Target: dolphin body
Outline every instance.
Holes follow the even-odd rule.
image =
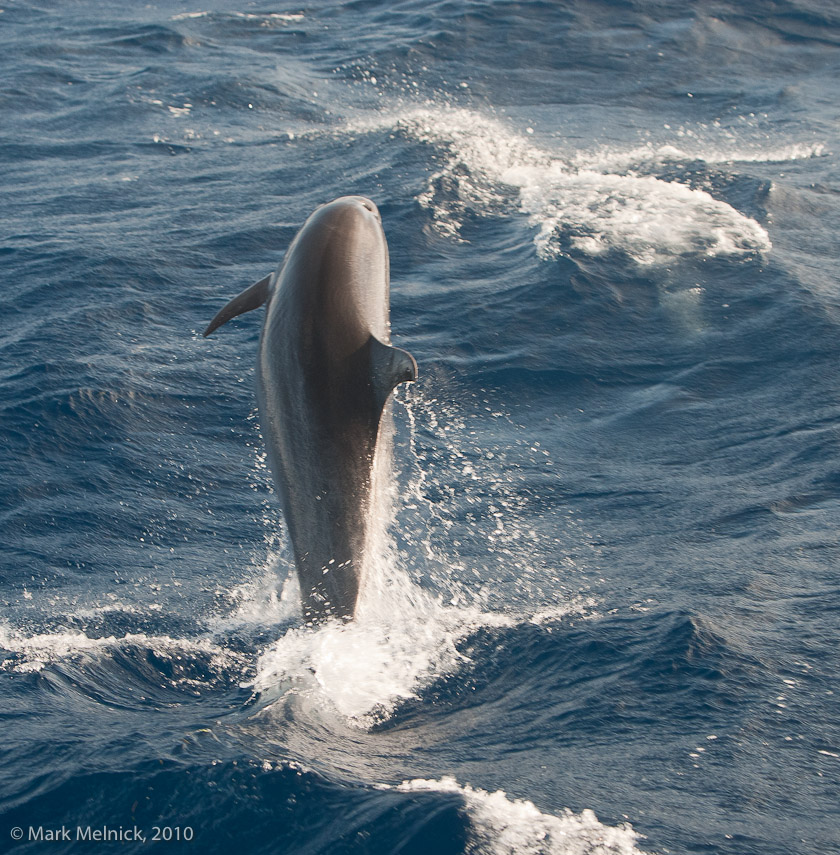
[[[392,390],[400,383],[417,379],[417,365],[410,353],[390,345],[389,294],[389,255],[379,213],[372,201],[360,196],[344,196],[316,209],[296,235],[278,269],[234,298],[219,312],[204,332],[204,337],[235,316],[267,304],[257,359],[257,388],[260,420],[269,462],[288,525],[299,579],[304,617],[308,623],[331,617],[352,619],[359,594],[372,504],[373,465],[382,415]]]

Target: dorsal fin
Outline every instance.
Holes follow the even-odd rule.
[[[370,336],[370,353],[372,376],[372,382],[377,403],[380,409],[384,407],[388,397],[394,388],[401,383],[416,380],[417,376],[417,365],[413,356],[405,350],[382,343],[376,337]]]
[[[225,305],[216,315],[203,333],[204,338],[208,336],[216,329],[234,317],[257,308],[265,303],[269,295],[269,288],[273,274],[270,274],[242,292]]]

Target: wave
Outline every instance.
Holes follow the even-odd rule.
[[[273,22],[288,23],[295,23],[304,19],[304,13],[249,13],[233,11],[229,12],[207,11],[196,11],[176,14],[169,19],[173,21],[179,21],[203,19],[211,19],[221,21],[236,19],[258,22],[262,26],[270,26]]]
[[[579,167],[615,171],[657,167],[687,161],[711,164],[760,163],[784,163],[823,157],[828,153],[825,143],[793,143],[769,149],[766,145],[745,145],[733,140],[733,148],[719,148],[716,144],[698,140],[693,144],[678,146],[671,144],[657,145],[650,143],[624,151],[608,147],[594,152],[580,152],[575,154],[572,162]]]
[[[459,794],[463,798],[470,825],[468,852],[490,855],[640,855],[641,851],[635,846],[638,835],[629,824],[612,827],[601,824],[592,810],[585,810],[577,815],[567,810],[558,816],[541,812],[532,802],[521,799],[511,799],[502,789],[492,793],[467,785],[461,786],[452,776],[445,776],[438,780],[416,779],[405,781],[395,789],[410,793],[428,791]]]
[[[248,666],[246,658],[208,638],[188,639],[142,633],[130,633],[120,636],[95,637],[79,631],[65,630],[28,634],[0,624],[0,649],[6,653],[0,661],[0,671],[22,674],[40,672],[50,666],[71,665],[60,672],[83,693],[109,705],[125,705],[127,698],[132,706],[138,701],[132,693],[138,684],[146,685],[150,701],[157,691],[193,692],[197,689],[222,684],[238,683]]]
[[[679,159],[686,153],[667,146],[564,156],[531,143],[529,127],[524,135],[501,121],[466,108],[432,105],[398,108],[389,114],[361,115],[348,120],[344,129],[352,134],[391,130],[435,147],[442,162],[428,178],[426,188],[416,200],[431,212],[438,232],[462,240],[462,229],[469,216],[507,216],[513,209],[526,216],[537,231],[533,242],[542,258],[578,253],[597,255],[610,251],[622,251],[641,266],[662,265],[682,256],[747,256],[768,252],[772,245],[765,227],[705,190],[652,175],[626,171],[657,161]],[[763,153],[764,160],[821,155],[821,145]],[[719,152],[709,156],[711,162],[761,158],[759,150],[725,155]]]

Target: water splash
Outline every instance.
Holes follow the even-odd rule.
[[[410,522],[425,547],[424,587],[406,567],[390,530],[398,504],[398,486],[394,468],[394,427],[390,412],[383,423],[374,469],[371,513],[363,583],[355,617],[351,622],[331,621],[318,626],[293,626],[259,655],[253,689],[271,696],[303,695],[315,700],[314,706],[331,708],[352,726],[367,729],[390,718],[404,701],[417,697],[430,685],[455,673],[470,661],[459,643],[483,627],[513,627],[521,623],[552,624],[573,615],[591,616],[592,600],[574,596],[549,606],[529,604],[526,609],[487,610],[480,590],[472,590],[461,578],[463,570],[433,547],[423,526],[429,522],[422,515]],[[416,446],[418,406],[406,407],[410,437],[407,444],[415,464],[404,492],[406,502],[436,510],[423,493],[425,475]],[[489,576],[485,568],[478,578]],[[433,516],[434,525],[442,519]]]
[[[373,471],[372,497],[364,562],[363,581],[354,619],[350,622],[330,621],[320,626],[293,627],[259,657],[254,689],[269,692],[283,684],[293,683],[298,691],[319,695],[349,721],[366,728],[390,715],[401,701],[415,696],[420,688],[454,669],[462,657],[455,646],[471,624],[462,613],[444,607],[435,597],[418,587],[401,568],[389,530],[393,517],[396,489],[393,466],[393,421],[389,407],[383,418]]]

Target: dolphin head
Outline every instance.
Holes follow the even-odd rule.
[[[323,205],[312,213],[287,251],[283,269],[279,273],[280,290],[292,289],[281,298],[289,297],[312,317],[317,317],[319,328],[327,332],[338,349],[355,351],[372,335],[387,344],[390,340],[389,301],[389,253],[379,211],[371,200],[361,196],[343,196]]]

